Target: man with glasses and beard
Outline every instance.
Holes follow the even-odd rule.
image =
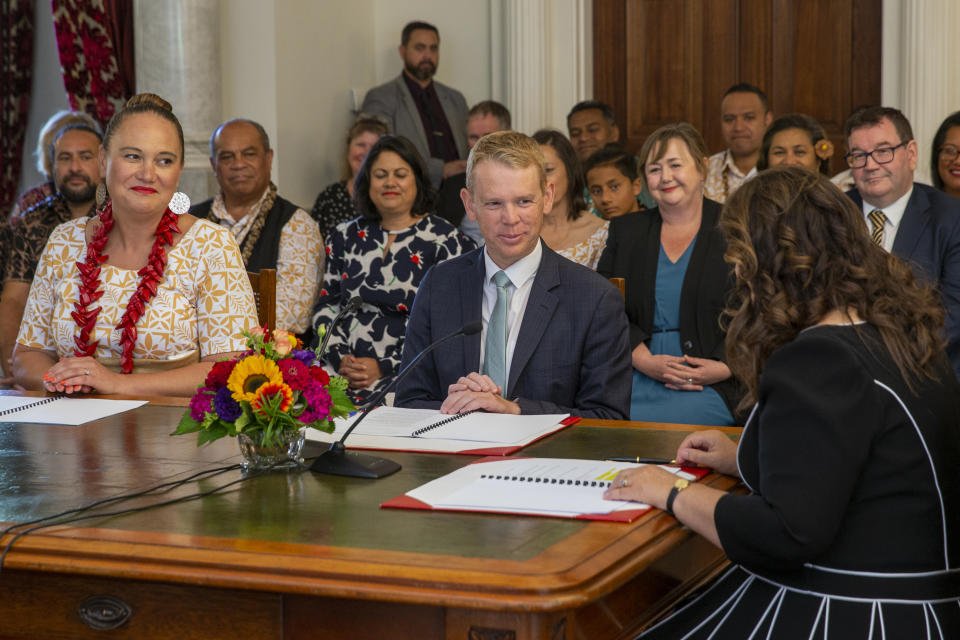
[[[371,89],[367,94],[361,108],[362,113],[380,115],[389,121],[391,131],[412,141],[418,152],[426,160],[430,182],[438,189],[444,177],[466,172],[467,143],[465,135],[468,106],[461,92],[433,80],[439,62],[439,34],[436,27],[426,22],[414,21],[404,27],[398,52],[405,65],[402,73],[395,79]]]
[[[855,111],[846,122],[844,129],[848,150],[846,160],[851,169],[856,188],[846,193],[862,210],[868,231],[876,244],[910,264],[919,280],[936,285],[947,313],[946,324],[947,351],[955,371],[960,377],[960,201],[932,187],[914,182],[914,174],[918,161],[918,148],[909,122],[902,112],[894,108],[875,106]]]
[[[11,221],[12,227],[9,231],[9,253],[4,271],[2,294],[0,294],[0,362],[6,375],[10,374],[11,357],[33,276],[49,235],[57,225],[75,218],[93,215],[95,211],[96,190],[100,182],[99,151],[102,136],[100,130],[87,124],[78,123],[65,126],[52,141],[53,180],[57,192],[25,211],[17,218]],[[2,382],[10,383],[9,377]]]

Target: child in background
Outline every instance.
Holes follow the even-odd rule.
[[[602,217],[608,219],[638,211],[642,208],[637,197],[642,193],[643,185],[638,170],[636,157],[621,147],[614,145],[608,145],[588,158],[584,167],[588,190],[595,206]]]

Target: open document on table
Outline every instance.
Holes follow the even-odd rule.
[[[113,400],[94,398],[72,398],[61,396],[40,397],[0,396],[0,422],[39,423],[43,424],[76,426],[127,411],[146,404],[147,400]]]
[[[348,448],[455,453],[479,455],[507,455],[578,420],[568,414],[528,415],[512,415],[477,412],[448,415],[435,410],[378,407],[372,411],[348,438],[345,444]],[[307,439],[321,442],[332,442],[339,439],[358,416],[335,421],[336,430],[330,434],[308,429]]]
[[[553,458],[484,458],[383,503],[382,507],[456,511],[465,511],[630,522],[653,508],[638,502],[603,500],[603,493],[620,470],[642,466],[635,463]],[[692,481],[707,475],[708,469],[670,466],[660,467]]]

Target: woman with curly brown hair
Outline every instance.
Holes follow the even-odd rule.
[[[677,462],[699,464],[742,478],[752,494],[731,495],[703,486],[679,487],[672,475],[655,467],[642,467],[618,475],[608,497],[641,501],[663,508],[722,548],[735,564],[695,600],[647,632],[643,638],[883,638],[960,638],[960,388],[945,355],[942,333],[943,313],[933,289],[917,285],[909,266],[872,244],[859,210],[824,177],[798,168],[773,169],[744,184],[729,200],[720,220],[727,239],[726,260],[734,266],[736,283],[727,336],[728,364],[748,389],[744,405],[754,405],[738,446],[717,431],[690,434],[678,448]]]

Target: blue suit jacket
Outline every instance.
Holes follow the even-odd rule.
[[[910,264],[919,279],[937,286],[946,310],[947,351],[955,372],[960,376],[960,200],[924,184],[914,183],[913,190],[894,240],[893,253]],[[853,189],[846,194],[861,208],[863,200],[857,190]]]
[[[534,281],[511,362],[510,377],[504,397],[516,400],[524,414],[569,413],[584,417],[607,419],[628,419],[632,378],[627,323],[622,296],[609,282],[591,270],[567,260],[543,245],[543,256]],[[402,366],[406,364],[431,343],[467,324],[481,320],[482,288],[485,272],[483,248],[434,266],[421,282],[406,330]],[[480,371],[480,333],[450,340],[426,357],[398,387],[396,405],[405,407],[438,408],[447,395],[448,386],[467,373]]]

